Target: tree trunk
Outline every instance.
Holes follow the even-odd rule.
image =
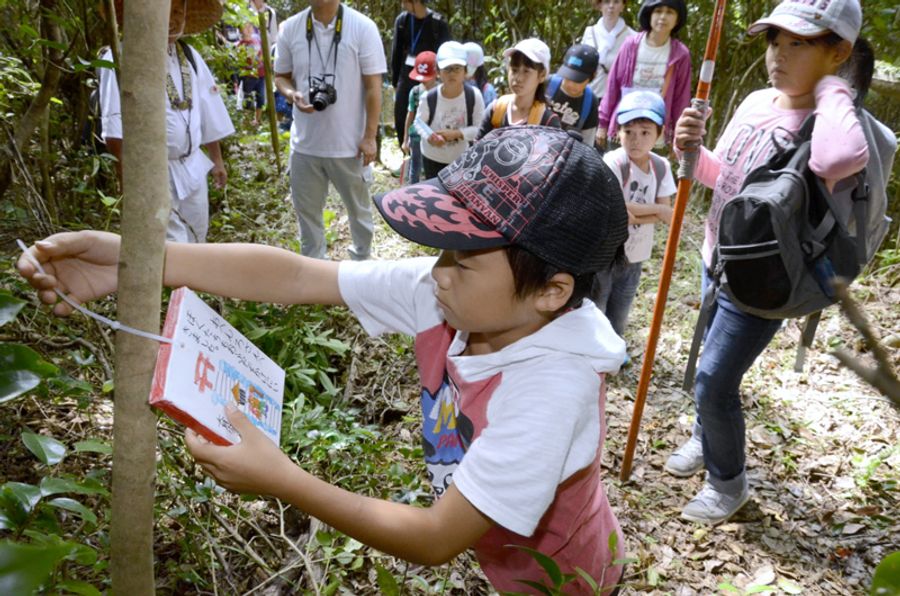
[[[40,147],[40,151],[38,155],[39,167],[41,178],[42,192],[51,223],[54,228],[58,225],[59,219],[59,215],[53,178],[51,172],[50,162],[52,150],[50,142],[50,111],[48,105],[45,109],[40,121],[39,129]]]
[[[162,2],[127,2],[124,13],[124,46],[119,79],[122,97],[123,131],[123,185],[122,244],[119,267],[118,317],[123,324],[158,333],[165,231],[169,210],[169,185],[166,160],[165,59],[169,5]],[[116,335],[116,358],[111,540],[111,573],[113,594],[154,595],[153,552],[153,513],[156,441],[156,419],[147,403],[158,347],[155,342],[120,332]]]
[[[13,146],[0,153],[0,197],[1,199],[12,182],[12,162],[15,155],[24,153],[26,143],[32,136],[48,106],[52,97],[56,95],[62,72],[60,68],[64,52],[50,44],[46,53],[44,69],[40,90],[31,102],[28,108],[16,124],[10,142]],[[41,13],[47,40],[59,45],[64,42],[62,31],[55,20],[45,18],[45,15],[56,13],[57,0],[41,0]]]

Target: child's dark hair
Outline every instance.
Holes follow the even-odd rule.
[[[874,72],[875,61],[873,48],[866,39],[858,37],[854,45],[851,55],[840,67],[837,74],[849,82],[856,91],[857,95],[854,102],[857,107],[861,107],[870,87]]]
[[[874,72],[874,52],[872,47],[866,39],[858,37],[852,49],[851,55],[840,67],[837,74],[846,80],[857,93],[854,104],[860,108],[870,87]],[[821,36],[807,39],[808,44],[821,44],[831,47],[836,46],[845,40],[834,32],[829,32]],[[771,27],[766,30],[766,39],[769,44],[776,38],[780,30],[776,27]]]
[[[483,64],[478,66],[473,75],[472,79],[475,83],[477,87],[482,92],[489,81],[486,70]]]
[[[506,254],[513,276],[516,297],[522,298],[545,287],[554,275],[563,271],[557,267],[548,263],[521,246],[511,245],[506,248]],[[592,272],[579,275],[573,275],[574,284],[572,293],[566,304],[553,313],[554,317],[560,315],[572,308],[579,306],[583,300],[591,295],[596,274]],[[624,244],[618,248],[614,262],[624,259]]]
[[[648,123],[653,125],[656,127],[658,135],[662,134],[664,127],[658,124],[654,121],[649,118],[636,118],[624,124],[618,126],[619,129],[624,129],[624,127],[630,124],[637,123]]]
[[[687,7],[685,0],[644,0],[638,12],[638,20],[641,31],[648,32],[651,30],[651,22],[652,14],[657,8],[664,7],[668,7],[674,10],[678,16],[676,23],[670,34],[671,37],[677,38],[679,32],[685,24],[688,16]]]
[[[514,51],[509,59],[510,66],[517,67],[522,66],[533,69],[540,73],[546,72],[545,71],[543,64],[531,60],[523,53],[519,51]],[[534,102],[541,101],[545,97],[546,80],[539,82],[535,92]]]

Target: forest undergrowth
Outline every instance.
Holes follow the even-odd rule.
[[[693,419],[691,397],[679,388],[698,305],[702,200],[698,192],[686,223],[631,480],[622,483],[618,478],[655,291],[663,237],[641,282],[627,337],[632,364],[608,379],[608,430],[603,469],[605,486],[622,525],[629,559],[623,593],[690,594],[845,594],[866,592],[876,563],[900,547],[898,410],[836,362],[829,352],[842,345],[868,358],[858,334],[835,308],[827,311],[803,373],[793,373],[793,356],[800,337],[797,322],[788,322],[747,376],[742,388],[747,414],[748,467],[754,497],[730,522],[712,529],[678,519],[679,510],[701,486],[702,476],[676,481],[661,470],[666,456],[688,436]],[[52,319],[14,272],[15,246],[3,245],[2,286],[25,303],[14,319],[0,327],[0,341],[27,344],[58,370],[46,382],[19,399],[0,404],[0,538],[56,541],[71,545],[45,588],[47,593],[93,594],[108,591],[113,339],[111,332],[80,316]],[[431,503],[419,440],[418,384],[411,339],[398,337],[370,338],[344,309],[254,304],[204,297],[287,371],[282,447],[304,468],[351,491],[426,506]],[[469,553],[442,567],[426,568],[387,557],[274,500],[231,495],[203,476],[184,450],[181,427],[160,417],[155,550],[158,594],[487,594],[491,590]],[[269,138],[245,130],[227,149],[231,180],[227,191],[213,191],[210,241],[258,242],[298,251],[297,229],[285,176],[279,177],[268,155]],[[888,350],[895,366],[900,365],[900,252],[896,236],[887,240],[879,262],[852,289]],[[390,259],[431,253],[398,237],[377,216],[374,259]],[[333,192],[325,215],[331,258],[342,258],[350,237],[344,208]],[[397,186],[389,171],[400,164],[393,140],[384,140],[383,165],[375,168],[374,194]],[[118,202],[99,199],[83,226],[116,228]],[[97,310],[114,316],[113,300],[96,304]]]

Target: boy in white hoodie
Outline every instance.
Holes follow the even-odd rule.
[[[426,464],[437,498],[427,509],[370,498],[335,487],[305,472],[237,411],[227,414],[243,439],[237,445],[218,447],[187,430],[186,446],[203,468],[228,490],[276,496],[374,548],[419,564],[441,564],[472,546],[487,577],[498,591],[521,590],[519,580],[544,581],[544,570],[529,553],[508,545],[526,546],[552,556],[566,574],[581,569],[609,591],[619,582],[624,540],[599,478],[604,431],[605,373],[617,371],[624,357],[624,344],[588,296],[595,272],[608,269],[627,238],[627,215],[617,181],[596,152],[559,129],[518,125],[493,131],[432,179],[375,197],[384,219],[399,233],[415,242],[442,249],[439,257],[396,261],[337,262],[312,259],[287,251],[262,246],[168,244],[164,283],[248,300],[348,305],[369,333],[399,332],[414,336],[420,377]],[[46,302],[52,303],[50,288],[60,287],[82,302],[115,291],[118,237],[99,231],[55,235],[31,248],[17,266]],[[595,593],[580,577],[566,587],[566,593]],[[38,273],[30,258],[43,263],[48,274]],[[54,308],[61,316],[72,311],[63,302]],[[582,188],[598,189],[585,198]]]

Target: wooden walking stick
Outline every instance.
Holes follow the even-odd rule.
[[[683,218],[692,183],[693,173],[699,154],[699,147],[691,151],[684,151],[680,162],[678,174],[679,179],[671,224],[665,251],[650,331],[642,365],[641,373],[621,471],[620,479],[624,481],[630,478],[635,447],[653,368],[657,343],[664,315],[668,292],[678,246]],[[711,24],[703,61],[701,68],[696,96],[692,101],[692,107],[705,113],[708,106],[708,101],[715,61],[724,20],[726,0],[717,0]]]

